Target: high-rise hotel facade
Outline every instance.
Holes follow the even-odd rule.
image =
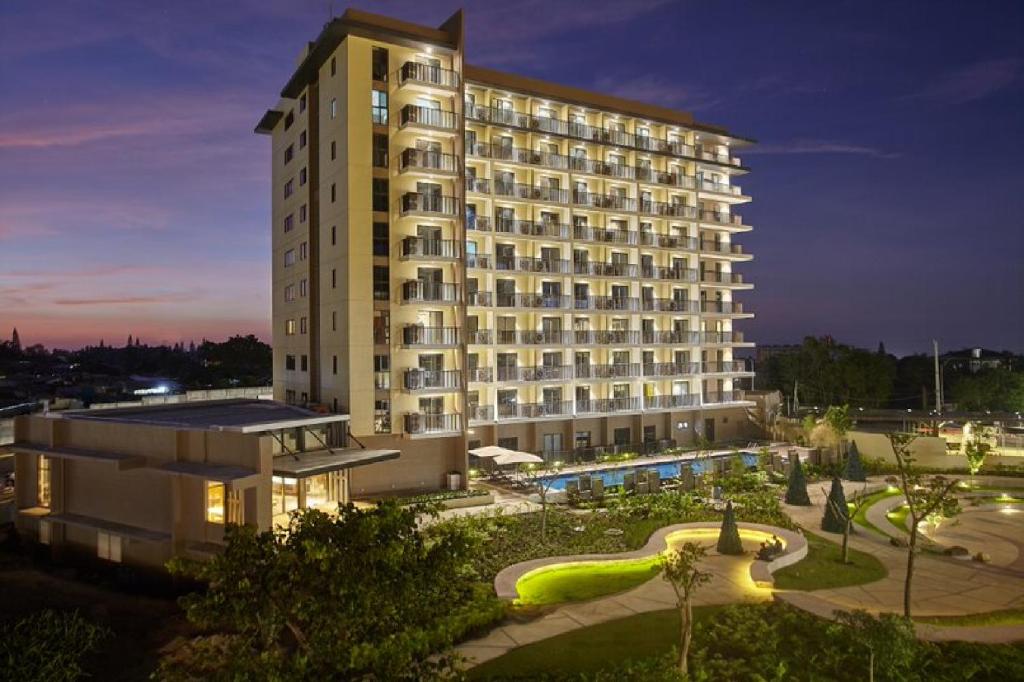
[[[747,170],[733,152],[749,142],[716,127],[695,122],[690,114],[466,65],[461,12],[436,30],[351,10],[330,22],[303,53],[278,105],[264,115],[256,130],[272,137],[274,398],[349,414],[352,436],[369,446],[401,449],[399,460],[361,468],[352,481],[353,493],[439,487],[448,472],[466,473],[468,447],[493,444],[548,454],[549,460],[586,458],[605,449],[633,450],[742,436],[749,405],[736,385],[748,373],[733,352],[750,345],[735,324],[748,317],[738,295],[751,287],[738,267],[751,258],[736,238],[751,229],[735,208],[750,199],[736,182]]]

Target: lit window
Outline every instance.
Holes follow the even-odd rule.
[[[38,506],[46,508],[50,507],[52,498],[51,475],[51,462],[50,458],[43,456],[38,457],[38,476],[37,499]]]
[[[308,288],[307,279],[304,278],[299,281],[299,296],[305,298],[308,294]]]
[[[285,285],[284,292],[284,299],[287,303],[295,300],[295,287],[293,284]]]
[[[332,119],[336,118],[337,110],[337,102],[336,98],[332,98],[330,102],[330,118]]]
[[[302,242],[299,246],[299,260],[306,260],[308,252],[307,242]]]
[[[294,335],[296,328],[295,319],[287,319],[285,322],[285,335]]]
[[[223,483],[212,481],[206,481],[206,494],[205,498],[206,516],[206,521],[210,523],[216,523],[223,524],[225,520],[225,487]]]
[[[51,544],[51,523],[42,519],[39,523],[38,532],[38,542],[45,545]]]
[[[122,548],[120,536],[110,534],[103,532],[97,532],[97,556],[102,559],[108,560],[112,562],[120,563],[122,559]]]
[[[300,318],[300,334],[307,334],[308,330],[307,318],[304,316]]]

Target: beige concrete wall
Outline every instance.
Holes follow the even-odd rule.
[[[461,451],[460,438],[432,438],[414,439],[391,436],[376,436],[361,439],[368,448],[392,448],[401,450],[401,458],[351,469],[350,477],[350,492],[353,497],[364,497],[385,493],[437,490],[443,486],[445,473],[457,471],[463,474],[463,483],[465,483],[465,452]]]
[[[961,453],[949,454],[946,449],[945,441],[942,437],[928,436],[920,436],[910,443],[911,454],[915,459],[914,465],[923,468],[950,469],[968,469],[967,458]],[[851,431],[848,439],[855,443],[861,456],[866,459],[879,459],[890,464],[895,464],[896,460],[888,437],[882,433]],[[997,454],[988,456],[985,461],[986,468],[998,465],[1017,466],[1024,466],[1024,458]]]

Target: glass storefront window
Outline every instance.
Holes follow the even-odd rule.
[[[212,481],[206,481],[206,521],[210,523],[216,523],[223,524],[225,521],[225,487],[223,483]]]
[[[272,511],[273,515],[285,515],[299,508],[298,491],[298,479],[286,477],[272,476]]]

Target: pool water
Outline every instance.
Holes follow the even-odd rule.
[[[605,488],[622,485],[626,474],[643,470],[653,470],[657,471],[661,480],[680,476],[681,467],[689,467],[695,475],[704,474],[711,465],[710,461],[706,459],[701,461],[685,460],[678,460],[651,464],[637,463],[592,472],[582,471],[571,473],[539,477],[543,481],[553,481],[550,487],[550,491],[564,491],[568,481],[578,479],[581,475],[589,474],[592,479],[602,479]],[[745,465],[749,467],[757,464],[758,460],[757,454],[744,451],[739,453],[742,457]],[[728,454],[715,456],[714,459],[730,458],[734,455]]]

